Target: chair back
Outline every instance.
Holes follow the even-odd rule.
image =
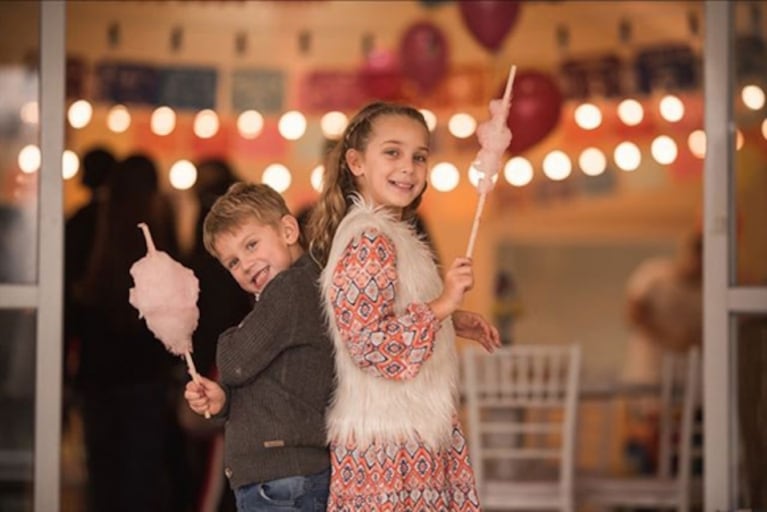
[[[694,464],[702,464],[702,418],[700,409],[701,401],[701,368],[700,351],[696,346],[682,354],[667,351],[662,359],[659,419],[659,441],[658,478],[675,478],[685,486],[689,484]]]
[[[523,460],[531,462],[537,459],[547,464],[557,463],[559,487],[562,493],[572,494],[575,455],[577,402],[580,379],[581,357],[580,347],[576,345],[516,345],[499,349],[490,355],[473,347],[464,350],[463,355],[469,446],[480,496],[485,484],[485,462],[492,460]]]

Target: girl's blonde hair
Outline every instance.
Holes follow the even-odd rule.
[[[408,117],[420,123],[428,133],[428,127],[422,114],[415,108],[405,105],[383,102],[374,102],[366,106],[351,119],[341,138],[327,156],[321,194],[309,217],[307,229],[310,241],[309,250],[312,257],[322,266],[326,264],[332,241],[337,228],[352,203],[352,197],[358,192],[357,185],[346,161],[346,153],[350,148],[364,153],[371,135],[374,121],[380,116],[395,115]],[[413,218],[422,198],[423,192],[403,210],[403,219],[407,220]]]
[[[277,226],[284,215],[292,215],[282,196],[268,185],[239,182],[230,186],[226,193],[218,198],[213,204],[203,223],[203,243],[207,251],[214,257],[218,257],[214,247],[216,237],[221,233],[232,232],[246,222],[254,220],[261,224],[266,225]]]

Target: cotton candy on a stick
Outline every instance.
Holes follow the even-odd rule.
[[[511,92],[515,74],[516,66],[512,65],[509,74],[503,98],[491,100],[489,106],[490,118],[479,125],[477,129],[477,135],[480,145],[480,149],[472,166],[482,173],[477,185],[479,197],[468,245],[466,256],[471,257],[487,193],[492,190],[504,153],[510,144],[512,135],[507,125],[507,121],[511,100]]]
[[[199,383],[199,378],[191,356],[192,348],[192,335],[198,325],[199,311],[197,304],[199,292],[199,283],[193,271],[177,262],[165,252],[156,249],[148,227],[144,222],[137,226],[143,231],[147,247],[147,254],[132,265],[129,271],[136,285],[129,290],[129,301],[139,312],[140,318],[144,318],[148,327],[170,352],[185,358],[190,374],[195,381]]]

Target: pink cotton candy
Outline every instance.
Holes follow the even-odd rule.
[[[192,353],[192,335],[197,327],[199,316],[197,301],[199,293],[199,283],[193,272],[173,259],[166,253],[155,249],[148,228],[145,224],[141,224],[148,246],[148,254],[134,263],[130,270],[136,286],[129,291],[129,302],[139,310],[140,317],[145,318],[148,327],[169,351],[177,355]]]
[[[494,176],[498,173],[504,153],[510,144],[512,135],[506,123],[506,118],[508,114],[508,107],[503,100],[496,99],[491,101],[489,105],[491,117],[479,125],[477,129],[477,136],[481,147],[473,166],[483,174],[478,188],[481,193],[485,193],[492,189]]]
[[[490,118],[478,126],[477,135],[481,148],[472,166],[481,173],[477,185],[477,189],[479,193],[479,198],[469,238],[466,256],[471,258],[486,196],[494,186],[495,180],[500,167],[503,154],[510,144],[512,135],[507,125],[507,121],[516,66],[511,65],[503,97],[499,100],[492,100],[489,104]]]

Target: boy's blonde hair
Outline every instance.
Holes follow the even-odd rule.
[[[253,220],[264,225],[277,226],[282,218],[286,215],[292,215],[282,196],[268,185],[239,182],[230,186],[227,192],[216,200],[205,218],[203,226],[203,243],[206,250],[214,257],[218,257],[214,245],[217,236],[222,233],[231,233],[246,222]]]

